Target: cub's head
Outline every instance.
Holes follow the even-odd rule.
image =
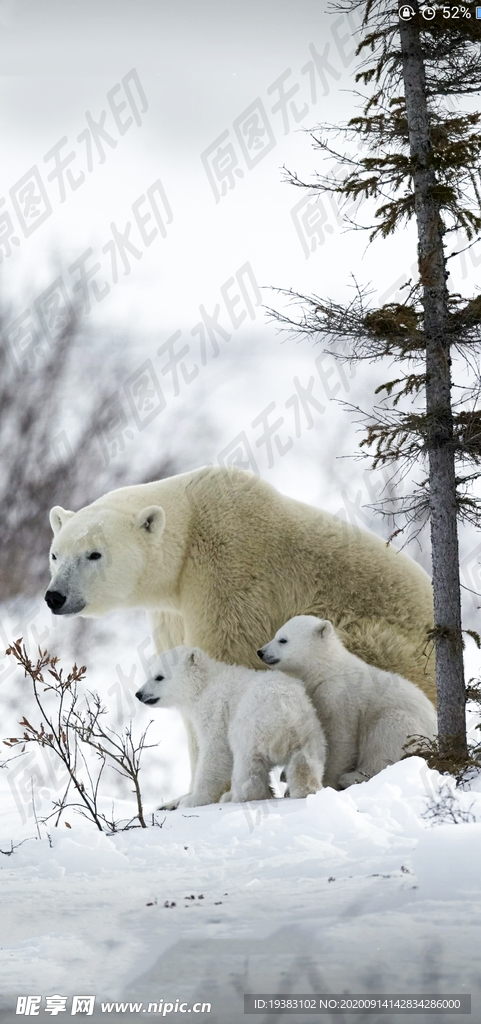
[[[264,664],[270,668],[278,668],[282,671],[293,674],[301,672],[304,668],[308,669],[312,668],[314,662],[322,658],[322,654],[328,642],[335,638],[334,628],[329,620],[322,620],[314,616],[297,616],[292,618],[278,630],[273,640],[264,645],[257,653]]]
[[[96,616],[119,607],[133,607],[144,604],[141,593],[141,583],[151,562],[154,547],[158,553],[159,541],[165,528],[165,516],[161,506],[150,506],[136,514],[90,505],[76,513],[55,506],[50,513],[50,521],[54,536],[50,551],[51,582],[44,598],[54,615],[71,615]]]
[[[200,648],[191,648],[184,646],[178,646],[158,656],[153,663],[149,677],[140,689],[136,692],[136,696],[142,703],[159,708],[178,707],[187,704],[203,680],[208,661],[207,656]]]

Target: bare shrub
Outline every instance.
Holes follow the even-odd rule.
[[[468,823],[474,823],[478,820],[471,810],[474,802],[466,809],[462,808],[456,794],[452,789],[448,781],[441,785],[437,795],[430,798],[426,810],[421,814],[421,818],[427,821],[432,825]]]
[[[442,774],[452,776],[460,787],[481,772],[481,743],[468,744],[467,752],[455,743],[448,747],[444,744],[441,749],[438,739],[429,739],[423,736],[412,736],[404,746],[404,757],[418,756],[423,758],[427,763],[429,768],[436,770]]]
[[[10,748],[22,747],[22,754],[30,744],[48,748],[58,757],[66,770],[68,780],[61,799],[53,801],[53,812],[39,820],[43,823],[53,818],[56,827],[66,808],[72,808],[93,822],[100,831],[114,832],[134,827],[147,827],[144,816],[139,778],[143,751],[159,744],[146,744],[146,735],[151,723],[143,730],[137,742],[133,737],[131,721],[121,734],[102,723],[106,711],[98,694],[80,695],[78,685],[85,677],[86,669],[75,665],[66,677],[58,664],[59,659],[40,649],[36,663],[31,662],[21,638],[9,646],[6,653],[14,657],[32,683],[34,698],[41,717],[39,725],[34,725],[24,716],[20,723],[24,731],[21,737],[11,737],[3,742]],[[137,807],[137,815],[123,824],[112,817],[108,818],[99,808],[100,786],[106,766],[132,781]],[[53,696],[53,712],[47,709],[46,692]],[[87,756],[89,747],[97,754],[96,762]],[[43,677],[47,671],[50,681]]]

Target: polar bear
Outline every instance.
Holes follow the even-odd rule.
[[[227,800],[243,801],[262,800],[272,796],[268,772],[277,765],[284,765],[290,796],[301,798],[322,788],[325,757],[325,739],[313,706],[300,681],[290,678],[279,671],[267,678],[264,672],[217,662],[200,649],[181,646],[160,656],[153,664],[151,676],[135,695],[148,706],[178,708],[190,723],[195,735],[199,752],[192,792],[167,805],[170,810],[176,806],[191,807]]]
[[[312,616],[295,616],[279,629],[274,638],[257,652],[264,664],[271,668],[277,668],[302,680],[318,714],[326,734],[328,753],[323,783],[335,789],[342,789],[370,778],[388,765],[401,759],[409,735],[423,735],[432,739],[437,731],[435,709],[426,696],[413,684],[399,675],[388,673],[364,662],[346,649],[336,633],[331,622]]]
[[[140,607],[150,612],[158,652],[184,643],[200,647],[216,660],[258,668],[256,652],[288,618],[308,613],[332,620],[348,649],[376,667],[404,675],[433,696],[432,665],[425,652],[426,632],[433,623],[432,590],[428,575],[414,561],[374,535],[318,509],[279,494],[272,486],[245,470],[209,467],[158,481],[114,490],[74,513],[55,506],[49,515],[54,535],[50,552],[51,583],[44,598],[55,615],[99,616],[113,609]]]
[[[407,677],[433,696],[433,655],[426,655],[426,632],[433,624],[432,588],[428,575],[412,560],[372,534],[313,507],[284,496],[254,474],[235,468],[206,467],[155,482],[129,486],[110,492],[76,512],[53,507],[49,516],[54,535],[50,551],[51,582],[44,598],[55,615],[99,616],[113,609],[139,607],[148,610],[158,652],[183,644],[200,647],[216,660],[255,668],[260,665],[255,653],[288,618],[306,613],[332,619],[348,649],[369,663]],[[195,739],[188,729],[191,760],[195,764]]]

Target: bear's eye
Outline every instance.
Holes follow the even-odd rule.
[[[287,639],[283,638],[279,639],[279,641],[280,644],[284,644],[288,642]]]
[[[159,675],[155,677],[155,681],[163,681],[164,677],[163,675]]]
[[[56,555],[52,553],[51,556],[52,560],[57,560],[57,556]]]
[[[95,551],[88,555],[88,560],[96,560],[102,557],[100,552]]]

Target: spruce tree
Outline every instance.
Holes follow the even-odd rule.
[[[405,21],[383,0],[340,0],[330,6],[335,13],[363,10],[362,34],[357,51],[361,61],[355,80],[371,90],[360,114],[343,127],[322,124],[313,136],[316,148],[336,158],[345,170],[342,178],[318,174],[313,182],[305,182],[287,171],[287,181],[299,187],[330,193],[345,201],[379,200],[369,239],[385,238],[414,217],[417,231],[419,280],[411,286],[403,302],[374,307],[366,290],[356,286],[355,297],[347,306],[318,296],[279,290],[303,308],[300,318],[272,310],[273,317],[296,333],[314,336],[327,344],[344,340],[348,358],[373,360],[387,356],[400,362],[400,375],[376,390],[386,395],[370,416],[363,447],[373,450],[373,464],[408,467],[423,460],[428,476],[402,506],[407,525],[430,519],[433,574],[434,627],[427,639],[435,644],[440,755],[460,760],[466,757],[465,696],[458,546],[458,520],[481,524],[481,511],[473,489],[481,462],[481,414],[475,406],[481,383],[477,362],[481,337],[481,294],[467,300],[448,291],[448,236],[461,233],[469,247],[481,230],[481,114],[457,109],[460,98],[481,92],[481,24],[470,4],[467,18],[454,3],[433,4],[435,18],[426,21],[416,0],[408,0],[414,15]],[[471,374],[469,387],[463,387],[462,401],[453,400],[452,355],[463,356]],[[355,137],[362,147],[358,159],[334,148],[330,140],[341,131],[348,142]],[[416,398],[423,398],[423,407],[416,406]],[[352,226],[361,228],[357,214]]]

